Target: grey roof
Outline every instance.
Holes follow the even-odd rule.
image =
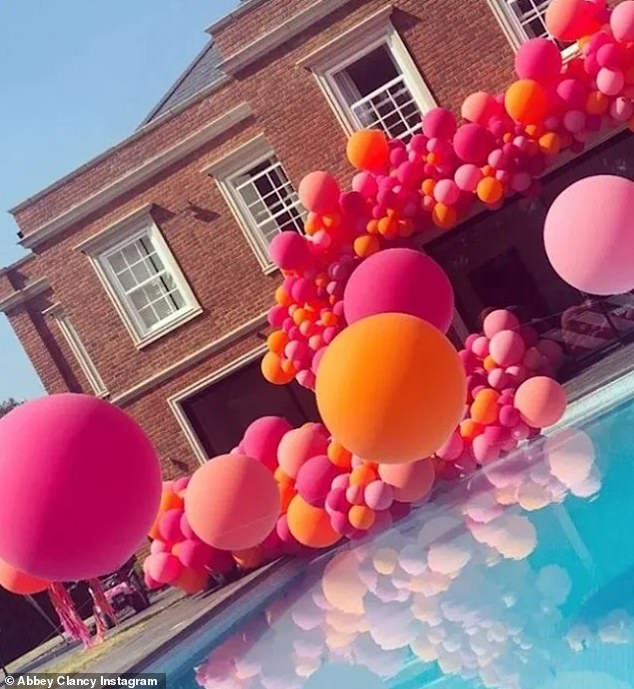
[[[223,74],[218,68],[223,59],[218,51],[212,38],[160,101],[152,110],[140,125],[144,125],[169,111],[198,92],[221,78]]]

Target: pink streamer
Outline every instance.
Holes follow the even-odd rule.
[[[48,593],[52,604],[57,612],[64,629],[71,639],[81,641],[85,649],[90,648],[92,644],[90,633],[87,627],[77,611],[73,601],[70,595],[61,582],[54,582],[49,585]]]

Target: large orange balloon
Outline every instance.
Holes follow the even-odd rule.
[[[185,500],[185,512],[191,528],[201,540],[218,549],[231,551],[248,549],[260,544],[273,529],[280,512],[280,498],[278,486],[273,475],[263,464],[252,458],[240,455],[222,455],[209,461],[194,473],[188,485]]]
[[[504,102],[507,113],[517,122],[527,125],[534,124],[539,124],[547,114],[549,105],[547,92],[538,82],[528,79],[523,79],[515,82],[507,89]]]
[[[389,147],[387,138],[385,134],[382,130],[375,129],[359,130],[352,134],[347,143],[347,156],[350,163],[357,169],[372,171],[381,171],[386,167],[389,157]]]
[[[306,546],[314,548],[324,548],[332,546],[340,540],[341,536],[332,527],[329,515],[324,509],[312,506],[305,501],[297,494],[290,503],[287,514],[287,523],[290,531],[297,541]]]
[[[384,313],[365,318],[349,326],[334,339],[321,359],[316,382],[317,404],[324,422],[338,442],[358,456],[368,460],[386,463],[404,463],[431,455],[442,446],[458,424],[462,416],[466,399],[465,372],[455,349],[443,334],[421,319],[406,314]]]
[[[47,589],[50,582],[29,575],[19,571],[4,561],[0,559],[0,585],[7,590],[13,593],[23,595],[32,595],[43,591]]]

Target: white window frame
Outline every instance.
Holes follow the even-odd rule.
[[[526,31],[508,3],[508,0],[486,0],[489,6],[496,18],[515,53],[523,43],[532,38]],[[564,61],[568,60],[578,54],[578,47],[575,42],[561,51],[562,57]],[[536,3],[540,0],[532,0]]]
[[[94,394],[100,398],[104,398],[108,397],[110,393],[101,376],[93,360],[86,349],[77,331],[59,303],[54,305],[43,312],[55,322],[66,342],[77,363],[87,380]]]
[[[264,273],[271,274],[277,270],[276,265],[272,262],[269,251],[269,246],[252,216],[234,182],[236,178],[270,158],[276,158],[284,174],[297,194],[297,191],[282,162],[264,135],[260,134],[221,159],[214,162],[204,168],[203,172],[214,177],[216,183]],[[303,215],[304,211],[298,201],[298,207]]]
[[[135,345],[140,350],[201,314],[202,309],[170,249],[150,213],[152,205],[146,205],[123,218],[74,248],[86,253],[102,284]],[[114,272],[106,259],[129,244],[143,237],[148,237],[160,259],[174,281],[185,303],[185,307],[150,328],[146,328],[121,290]]]
[[[405,44],[390,19],[393,9],[393,5],[388,5],[361,21],[354,27],[300,60],[299,65],[311,70],[344,131],[349,135],[361,127],[333,76],[380,46],[385,45],[402,74],[403,81],[413,98],[422,115],[437,106],[437,102],[423,78]]]

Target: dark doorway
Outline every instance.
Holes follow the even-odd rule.
[[[260,358],[239,370],[189,397],[180,404],[208,457],[212,457],[231,451],[240,441],[246,427],[253,421],[262,416],[283,416],[295,427],[309,421],[320,421],[313,393],[294,382],[285,386],[276,386],[265,381],[260,370]]]

